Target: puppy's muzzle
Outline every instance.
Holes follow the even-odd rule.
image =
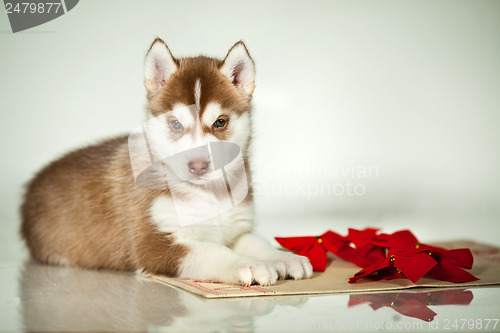
[[[209,164],[209,163],[211,163],[204,160],[197,159],[199,160],[194,160],[188,163],[188,167],[191,174],[198,175],[203,175],[207,173],[208,172]]]

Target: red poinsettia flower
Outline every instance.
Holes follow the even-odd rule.
[[[456,249],[448,250],[437,247],[429,246],[429,250],[433,258],[437,261],[437,265],[429,271],[430,275],[440,280],[452,282],[456,283],[474,281],[479,279],[463,269],[471,269],[473,264],[473,255],[469,249]]]
[[[408,277],[412,282],[416,282],[432,268],[436,265],[436,261],[428,255],[429,251],[424,248],[421,249],[417,239],[408,229],[390,234],[385,234],[375,235],[369,239],[364,239],[375,247],[375,249],[382,249],[382,251],[378,252],[379,258],[378,260],[357,273],[348,281],[352,283],[373,273],[376,272],[385,279],[392,279]],[[387,255],[384,254],[387,248]]]
[[[351,240],[347,237],[342,236],[332,231],[328,231],[321,236],[321,237],[324,248],[339,257],[343,259],[354,263],[362,267],[365,262],[365,258],[360,255],[354,248],[350,246]]]
[[[415,283],[424,275],[428,272],[433,276],[441,280],[453,282],[464,282],[477,280],[477,278],[462,269],[472,269],[473,259],[470,250],[464,249],[448,250],[419,243],[418,239],[408,230],[404,230],[389,234],[382,234],[377,236],[373,243],[379,246],[388,248],[388,257],[377,262],[356,273],[354,277],[348,281],[352,283],[375,272],[386,279],[401,278],[406,277]]]
[[[372,263],[385,257],[385,249],[370,243],[376,235],[377,229],[368,228],[363,230],[349,229],[349,236],[342,236],[332,231],[328,231],[319,236],[291,237],[275,237],[279,244],[297,254],[308,257],[313,267],[313,270],[322,272],[325,270],[327,262],[327,251],[328,251],[345,260],[352,262],[360,267],[364,267]]]
[[[392,234],[377,234],[379,229],[367,228],[362,230],[350,229],[347,236],[342,236],[332,231],[328,231],[319,236],[293,237],[278,237],[274,238],[283,246],[299,255],[308,257],[315,271],[323,272],[326,268],[327,262],[327,250],[338,257],[351,262],[363,268],[350,279],[348,283],[353,283],[373,273],[377,273],[385,279],[407,278],[415,283],[427,273],[438,279],[453,282],[464,282],[478,280],[474,276],[463,269],[472,269],[473,258],[469,249],[463,249],[449,250],[420,243],[416,237],[408,230],[399,231]]]
[[[429,254],[425,249],[396,249],[390,248],[387,257],[369,266],[355,274],[348,282],[352,283],[371,274],[372,273],[377,272],[386,279],[402,278],[407,277],[414,283],[418,280],[437,264],[437,263]]]
[[[415,236],[408,230],[403,230],[392,233],[394,234],[379,234],[373,242],[375,244],[384,247],[389,248],[408,249],[419,248],[420,244]]]
[[[411,252],[412,248],[425,251],[438,263],[429,271],[431,275],[440,280],[452,282],[466,282],[478,280],[477,278],[463,269],[471,269],[473,264],[473,257],[470,249],[459,249],[449,250],[424,244],[420,244],[417,238],[408,230],[403,230],[390,235],[384,234],[380,234],[376,243],[380,245],[384,245],[393,248],[407,249]]]
[[[386,257],[386,249],[374,243],[378,238],[377,233],[379,229],[369,228],[363,230],[351,229],[351,227],[348,231],[348,235],[347,237],[353,245],[359,258],[357,262],[344,258],[345,259],[350,261],[361,267],[366,267],[369,265],[379,261]]]
[[[328,231],[321,236],[324,248],[338,257],[355,264],[361,267],[365,267],[384,258],[385,258],[385,249],[372,243],[376,236],[377,229],[368,228],[363,230],[349,229],[349,232],[347,236],[342,236],[332,231]]]

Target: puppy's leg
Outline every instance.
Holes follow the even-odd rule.
[[[174,277],[178,275],[179,270],[182,260],[187,256],[188,250],[186,246],[176,243],[175,238],[171,233],[162,232],[158,230],[151,224],[146,222],[140,225],[138,232],[132,233],[136,265],[136,270],[149,274],[156,274]]]
[[[262,285],[271,285],[277,281],[278,275],[273,265],[257,258],[238,254],[227,247],[216,243],[193,240],[186,240],[178,241],[174,234],[159,231],[152,226],[144,227],[140,237],[136,238],[135,249],[138,269],[146,273],[157,274],[203,281],[221,282],[235,284],[250,285],[254,283]]]
[[[222,245],[216,243],[191,240],[182,242],[189,250],[181,263],[178,276],[182,278],[186,278],[204,281],[212,281],[243,285],[248,286],[254,283],[262,285],[273,285],[279,277],[274,266],[264,261],[254,257],[245,256],[237,253]]]
[[[248,233],[240,237],[233,246],[233,250],[238,253],[249,256],[252,256],[271,263],[275,266],[280,278],[290,277],[294,279],[299,279],[310,278],[312,275],[312,266],[306,257],[293,254],[293,253],[281,251],[275,248],[265,239],[257,235]]]

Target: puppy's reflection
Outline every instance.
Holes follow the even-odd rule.
[[[182,304],[179,291],[144,279],[139,279],[134,275],[129,273],[87,270],[70,267],[60,267],[44,265],[32,262],[26,262],[20,277],[20,290],[22,309],[22,315],[25,331],[83,331],[100,330],[104,331],[127,330],[146,330],[149,325],[171,325],[176,317],[186,315],[188,311]]]
[[[25,331],[170,331],[174,332],[189,331],[209,332],[214,331],[253,332],[253,316],[270,314],[277,305],[299,305],[307,301],[306,297],[265,298],[260,297],[225,300],[207,300],[184,291],[129,273],[121,272],[88,270],[70,267],[47,266],[30,261],[25,263],[19,279],[23,323]]]

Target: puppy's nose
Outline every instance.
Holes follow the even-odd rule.
[[[197,175],[201,175],[206,174],[208,170],[209,162],[207,162],[203,160],[194,160],[190,162],[189,161],[188,166],[189,170],[192,174]]]

